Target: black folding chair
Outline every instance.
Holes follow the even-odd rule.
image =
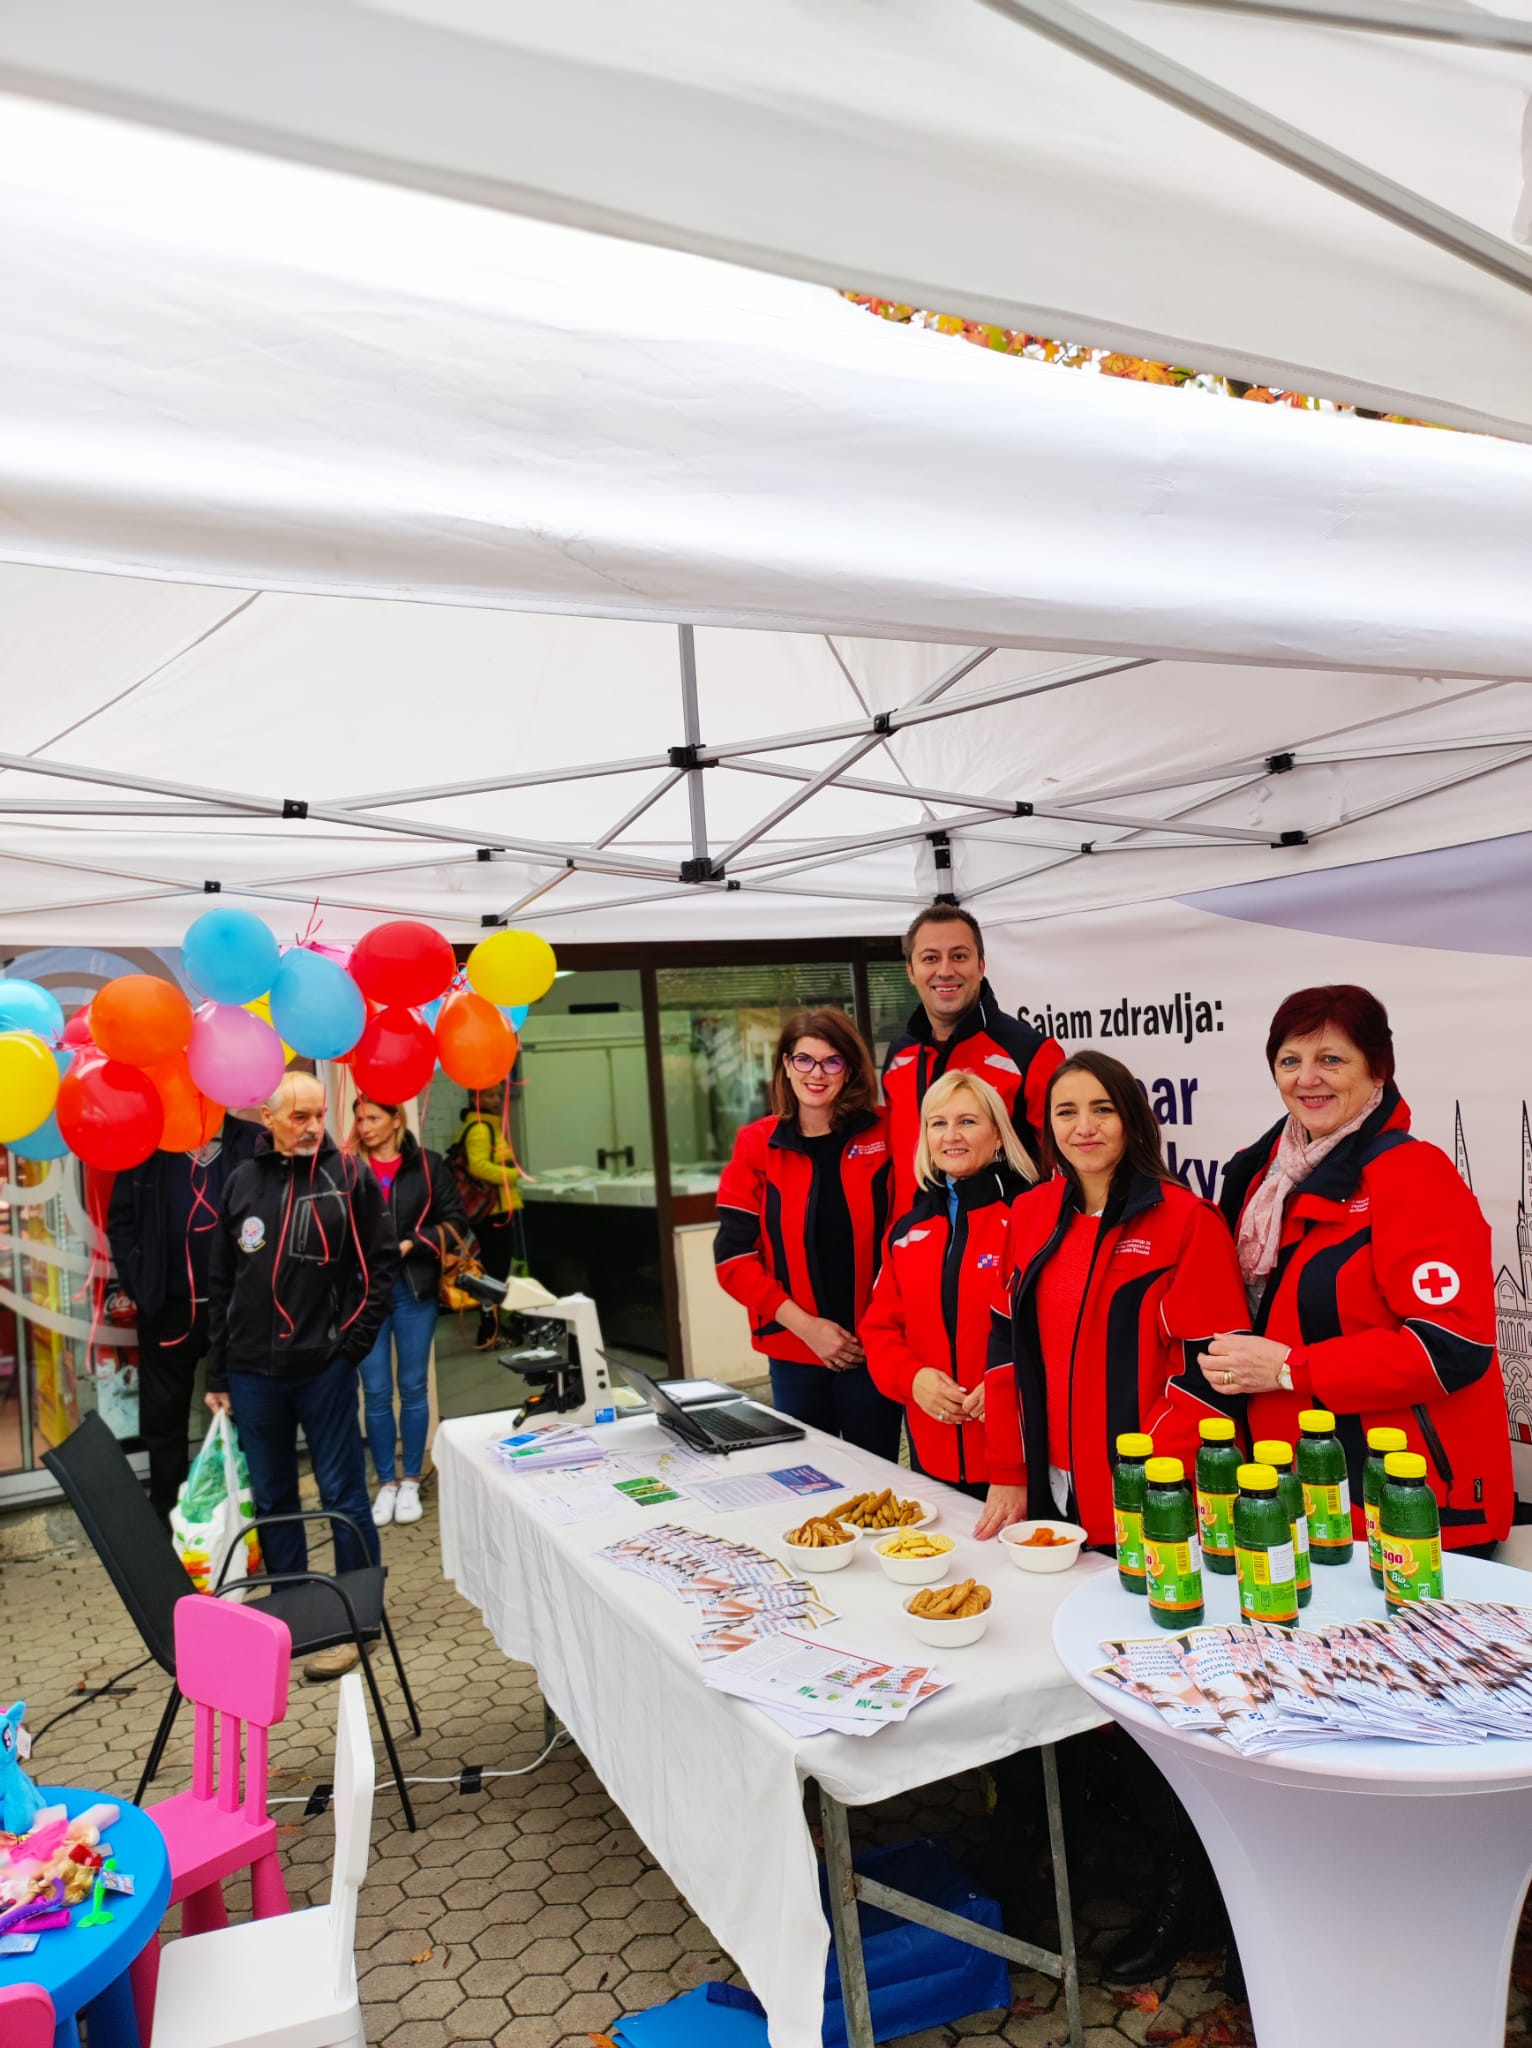
[[[182,1697],[176,1684],[173,1613],[180,1598],[197,1596],[120,1443],[94,1412],[59,1447],[44,1453],[44,1463],[67,1495],[151,1656],[174,1681],[134,1798],[139,1805],[158,1770]],[[217,1587],[223,1593],[244,1589],[248,1603],[282,1620],[292,1633],[294,1657],[306,1657],[349,1641],[356,1646],[408,1827],[415,1831],[415,1816],[367,1646],[382,1638],[387,1642],[416,1739],[422,1729],[384,1603],[385,1566],[370,1566],[341,1573],[308,1572],[257,1577]],[[245,1526],[256,1530],[290,1521],[330,1523],[346,1523],[362,1545],[361,1531],[350,1517],[322,1511],[260,1517]]]

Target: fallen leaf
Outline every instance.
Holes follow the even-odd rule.
[[[420,1966],[429,1962],[434,1954],[434,1947],[430,1947],[411,1958],[411,1963],[416,1966]]]
[[[1114,2003],[1119,2011],[1134,2008],[1151,2014],[1158,2011],[1161,2003],[1158,1993],[1149,1987],[1139,1987],[1114,1994]]]
[[[610,1973],[609,1969],[602,1971],[596,1987],[598,1991],[604,1988],[609,1979]]]
[[[1053,2010],[1053,2004],[1043,2004],[1029,1995],[1022,1995],[1013,2002],[1012,2013],[1021,2016],[1043,2016]]]

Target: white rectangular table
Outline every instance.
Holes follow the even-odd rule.
[[[684,1498],[652,1510],[618,1506],[609,1518],[565,1526],[543,1520],[489,1447],[512,1428],[509,1412],[444,1422],[435,1436],[444,1572],[476,1607],[505,1654],[534,1666],[544,1695],[649,1850],[742,1970],[767,2011],[771,2048],[820,2048],[827,1939],[813,1845],[804,1822],[802,1782],[812,1777],[821,1790],[832,1901],[853,2048],[867,2040],[854,1898],[900,1910],[886,1892],[851,1878],[843,1807],[874,1803],[1103,1724],[1110,1717],[1067,1676],[1052,1646],[1053,1613],[1086,1573],[1111,1568],[1093,1557],[1054,1577],[1018,1572],[996,1545],[973,1542],[974,1501],[823,1435],[717,1459],[720,1477],[811,1463],[853,1492],[890,1485],[940,1504],[942,1531],[956,1537],[955,1575],[974,1575],[993,1589],[992,1625],[979,1645],[939,1654],[921,1646],[899,1610],[902,1597],[864,1545],[852,1566],[816,1581],[839,1618],[823,1632],[829,1641],[904,1662],[928,1657],[950,1682],[948,1690],[876,1736],[795,1738],[748,1704],[707,1689],[690,1637],[696,1614],[665,1590],[594,1556],[621,1534],[665,1521],[711,1530],[783,1558],[782,1532],[843,1496],[823,1494],[723,1515]],[[647,1415],[601,1427],[597,1434],[623,1455],[675,1446]],[[1043,1953],[976,1929],[981,1945],[1029,1962]],[[1066,1891],[1061,1890],[1062,1944],[1072,1965]]]

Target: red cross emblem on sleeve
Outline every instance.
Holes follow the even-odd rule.
[[[1432,1260],[1423,1263],[1416,1268],[1412,1276],[1412,1288],[1419,1299],[1434,1306],[1441,1306],[1453,1300],[1460,1291],[1460,1280],[1456,1271],[1444,1262]]]

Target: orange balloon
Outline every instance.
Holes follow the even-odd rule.
[[[461,991],[446,998],[437,1019],[435,1032],[440,1063],[450,1079],[468,1089],[486,1089],[504,1080],[513,1066],[517,1047],[516,1037],[496,1006],[471,991]]]
[[[97,1046],[107,1057],[141,1069],[166,1062],[186,1052],[192,1034],[192,1008],[175,984],[150,975],[128,975],[107,983],[91,1001],[91,1032]]]
[[[164,1128],[158,1149],[167,1152],[190,1152],[209,1142],[220,1131],[225,1113],[224,1106],[213,1102],[199,1091],[191,1077],[185,1053],[143,1070],[159,1095],[164,1108]]]

